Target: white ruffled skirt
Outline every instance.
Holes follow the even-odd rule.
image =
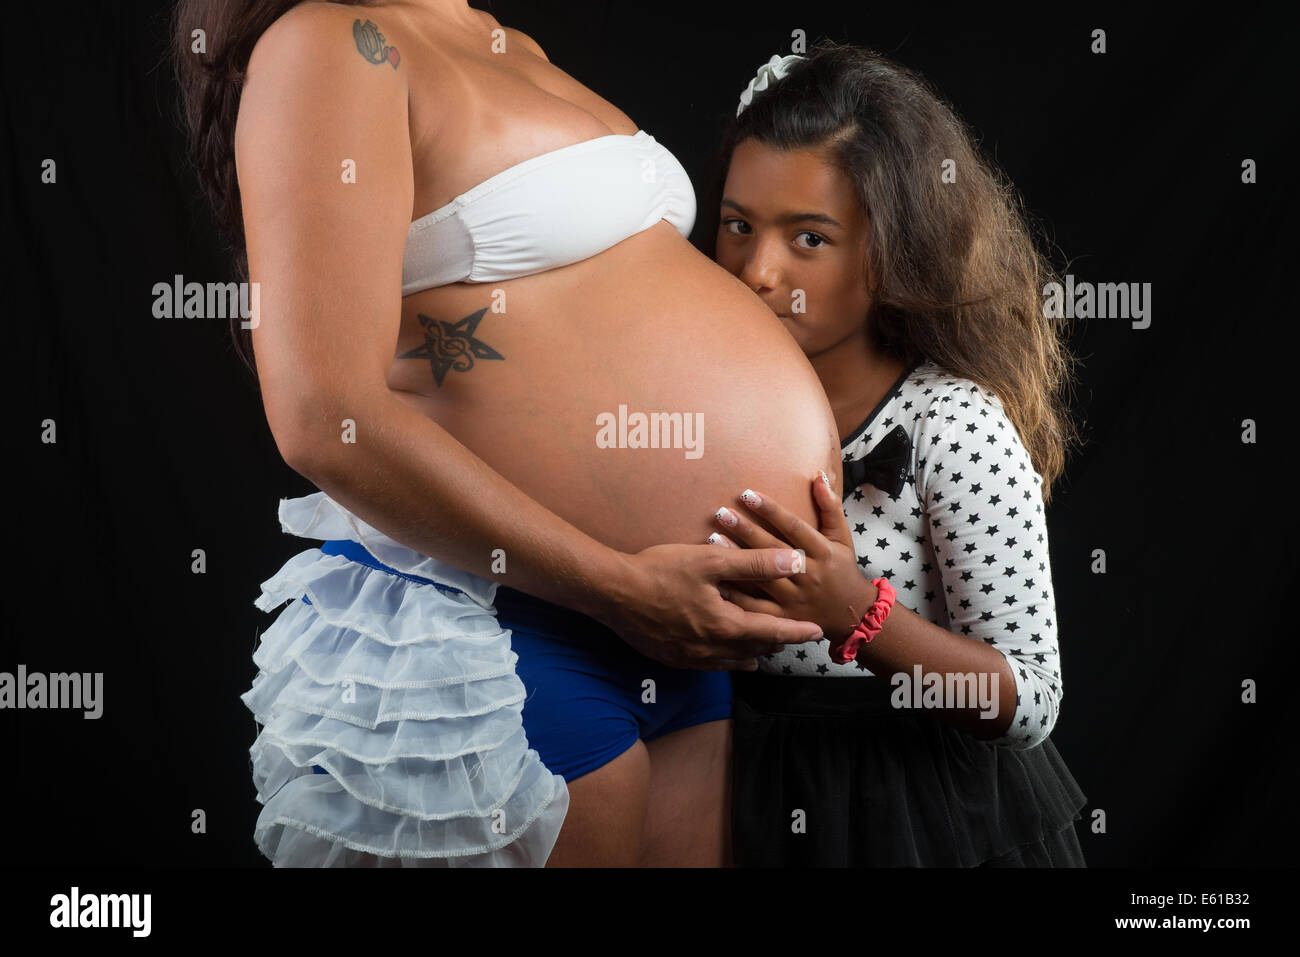
[[[360,543],[374,558],[400,572],[449,585],[465,593],[455,594],[311,548],[292,556],[262,587],[255,606],[267,612],[283,606],[252,657],[260,670],[242,700],[262,727],[250,750],[256,797],[263,806],[253,835],[263,854],[277,866],[541,866],[547,861],[567,811],[570,797],[562,777],[550,772],[527,742],[522,723],[525,688],[516,673],[509,631],[499,628],[492,603],[496,583],[429,558],[394,542],[319,491],[301,498],[280,500],[279,517],[283,531],[308,539],[348,539]]]

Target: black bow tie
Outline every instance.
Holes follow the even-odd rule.
[[[847,500],[848,496],[861,485],[869,483],[886,492],[893,498],[899,494],[906,483],[911,454],[911,440],[903,425],[898,425],[861,459],[845,462],[843,467],[844,487],[843,499]]]

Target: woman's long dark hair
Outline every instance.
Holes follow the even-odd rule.
[[[1076,360],[1067,349],[1063,321],[1044,316],[1042,289],[1058,276],[1033,242],[1019,196],[1003,174],[980,156],[965,125],[919,75],[873,51],[854,45],[822,40],[733,120],[724,131],[708,208],[717,219],[706,243],[715,243],[721,196],[734,147],[749,136],[777,149],[825,148],[853,184],[870,222],[864,276],[872,300],[864,323],[876,346],[909,364],[926,359],[997,394],[1041,476],[1044,503],[1078,435],[1069,413],[1068,396]],[[944,160],[955,161],[955,183],[941,181]]]
[[[181,0],[175,9],[172,25],[172,55],[184,120],[188,128],[191,158],[200,185],[211,203],[228,242],[239,282],[249,280],[240,195],[235,167],[234,140],[237,115],[246,70],[254,46],[271,24],[303,0]],[[243,329],[237,310],[229,325],[237,353],[256,377],[250,331]],[[369,0],[328,0],[342,5],[367,6]],[[195,52],[197,30],[202,30],[205,52]]]

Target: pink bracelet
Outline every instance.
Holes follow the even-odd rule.
[[[861,645],[870,641],[880,632],[897,596],[896,589],[884,578],[878,578],[871,581],[878,589],[878,596],[851,633],[838,648],[832,647],[830,654],[831,660],[838,664],[844,664],[854,661]]]

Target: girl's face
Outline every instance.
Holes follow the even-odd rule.
[[[716,248],[716,261],[752,289],[781,319],[807,356],[814,357],[854,335],[862,335],[869,302],[865,272],[867,220],[852,184],[821,149],[777,150],[749,137],[735,147],[724,187]]]

